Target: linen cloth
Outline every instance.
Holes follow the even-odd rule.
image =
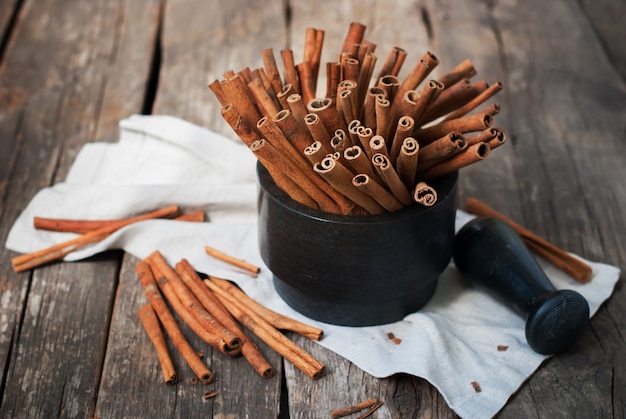
[[[380,326],[355,328],[324,324],[304,317],[285,304],[273,289],[271,272],[264,265],[257,248],[256,202],[258,189],[255,170],[256,159],[242,143],[171,116],[146,116],[134,115],[120,122],[120,137],[117,143],[91,143],[84,146],[77,157],[65,181],[39,191],[10,229],[6,247],[17,252],[31,252],[71,238],[71,234],[35,230],[32,225],[33,216],[82,219],[123,218],[172,204],[187,210],[204,209],[210,222],[191,223],[168,220],[148,220],[120,229],[101,242],[67,255],[66,260],[78,260],[112,248],[123,249],[139,258],[144,258],[158,248],[172,265],[185,257],[198,271],[233,280],[253,298],[274,310],[322,328],[325,337],[318,343],[344,357],[374,377],[386,377],[396,373],[406,373],[425,378],[438,389],[452,409],[463,418],[490,418],[501,409],[510,397],[547,357],[533,352],[525,342],[524,321],[514,310],[463,280],[451,263],[441,276],[435,296],[423,309],[395,323]],[[620,273],[618,267],[587,261],[593,268],[593,280],[588,284],[580,285],[555,268],[540,261],[555,287],[574,289],[588,300],[592,316],[611,294]],[[206,255],[204,245],[215,247],[262,267],[260,275],[256,279]],[[458,210],[456,221],[457,230],[472,217]],[[387,337],[390,332],[402,340],[396,345]],[[475,380],[482,390],[477,393],[471,385]],[[508,345],[507,351],[498,351],[497,345]]]

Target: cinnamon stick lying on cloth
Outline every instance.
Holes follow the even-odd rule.
[[[29,254],[22,255],[12,258],[12,264],[15,272],[20,272],[37,267],[50,262],[60,259],[70,253],[91,244],[101,241],[109,235],[119,229],[123,227],[139,221],[170,216],[178,212],[178,206],[170,206],[139,216],[111,224],[89,232],[78,237]]]
[[[525,243],[530,249],[579,282],[586,283],[591,280],[593,272],[591,267],[579,259],[573,256],[523,227],[476,198],[469,198],[466,204],[466,210],[474,215],[483,216],[487,216],[497,218],[507,223],[521,236]]]

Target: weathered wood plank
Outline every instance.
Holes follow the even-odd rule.
[[[623,40],[626,39],[626,27],[623,23],[623,18],[626,14],[626,5],[623,1],[615,0],[591,1],[586,0],[580,3],[580,4],[600,39],[601,46],[606,49],[608,57],[620,75],[622,80],[626,81],[626,50],[623,46]]]
[[[96,2],[82,3],[58,1],[43,2],[25,2],[13,37],[6,51],[0,74],[0,90],[9,93],[10,101],[4,102],[2,112],[20,115],[13,136],[7,139],[15,143],[16,160],[9,176],[10,181],[2,225],[2,243],[12,223],[31,197],[41,188],[64,178],[76,153],[85,142],[94,137],[104,89],[116,51],[115,44],[119,39],[118,22],[121,11],[120,2]],[[114,254],[79,263],[59,264],[18,275],[11,271],[10,258],[16,256],[3,248],[0,252],[2,275],[3,356],[11,350],[10,366],[3,370],[7,375],[1,412],[2,416],[46,417],[91,416],[94,410],[115,288],[119,257]],[[141,96],[138,102],[130,100],[118,105],[130,113],[140,111]],[[149,54],[142,69],[136,69],[140,75],[149,65]],[[137,49],[135,53],[140,56],[147,51]],[[12,348],[4,344],[13,340]]]
[[[8,40],[10,36],[10,32],[11,26],[12,21],[19,11],[20,0],[8,0],[0,3],[0,43],[4,40]],[[0,49],[4,45],[0,44]]]
[[[207,386],[190,384],[193,374],[172,346],[171,351],[179,376],[179,384],[169,388],[163,383],[156,354],[143,330],[136,313],[145,298],[133,271],[136,258],[127,256],[124,260],[120,285],[111,326],[111,333],[99,396],[97,412],[99,417],[136,417],[151,413],[173,417],[277,417],[280,409],[279,403],[282,368],[282,359],[264,344],[258,343],[261,349],[275,369],[276,375],[269,379],[260,378],[242,357],[230,358],[211,350],[187,329],[183,329],[192,346],[205,353],[207,363],[216,376],[216,383]],[[284,45],[285,28],[281,1],[262,5],[251,5],[242,1],[229,2],[218,7],[211,3],[189,0],[168,1],[165,9],[161,39],[161,63],[156,101],[153,110],[154,114],[170,114],[232,136],[232,131],[220,117],[218,104],[206,85],[227,70],[262,65],[260,52],[263,47]],[[205,392],[213,389],[220,393],[216,398],[206,400],[202,397]],[[125,394],[139,395],[130,400]],[[127,368],[136,364],[138,368]]]

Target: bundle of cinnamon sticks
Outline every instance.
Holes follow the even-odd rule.
[[[470,60],[465,60],[438,78],[429,77],[440,62],[434,54],[426,51],[403,80],[398,77],[407,55],[401,47],[393,47],[374,79],[376,45],[364,37],[366,27],[359,23],[351,23],[337,61],[326,63],[326,88],[323,97],[316,96],[324,31],[307,27],[302,62],[295,64],[293,50],[281,50],[283,75],[271,48],[261,51],[264,67],[225,72],[223,79],[212,82],[209,87],[222,106],[221,115],[269,172],[276,184],[295,201],[326,212],[352,215],[377,214],[399,210],[416,202],[429,207],[437,202],[437,191],[429,185],[432,180],[486,158],[492,150],[507,141],[502,129],[493,127],[493,118],[501,109],[497,103],[483,107],[484,103],[503,88],[501,82],[469,81],[477,72]]]
[[[266,308],[252,299],[228,281],[210,276],[203,280],[189,262],[183,258],[172,268],[160,252],[156,251],[135,265],[135,270],[149,302],[137,312],[148,335],[156,348],[164,379],[167,384],[174,384],[177,378],[162,329],[166,331],[175,347],[201,382],[207,384],[213,381],[214,375],[185,338],[170,310],[170,306],[182,321],[203,341],[227,356],[235,356],[241,354],[261,377],[266,378],[273,376],[273,369],[254,342],[242,329],[242,325],[311,378],[316,379],[322,376],[326,366],[297,345],[278,330],[288,330],[315,340],[322,339],[322,330],[281,315]]]

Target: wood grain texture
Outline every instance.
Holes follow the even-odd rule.
[[[219,105],[206,85],[228,70],[262,66],[260,50],[293,48],[296,61],[301,60],[306,26],[326,30],[322,62],[335,59],[351,21],[367,25],[366,38],[377,43],[378,68],[390,48],[397,45],[409,51],[402,75],[406,73],[425,50],[433,51],[441,61],[436,75],[469,57],[479,72],[474,80],[501,81],[505,89],[493,99],[503,106],[495,124],[505,129],[510,141],[481,163],[462,170],[458,204],[473,195],[561,247],[590,259],[626,268],[625,208],[626,100],[623,10],[622,0],[540,2],[436,0],[413,1],[351,0],[312,2],[294,0],[209,2],[198,0],[124,0],[79,2],[66,0],[8,0],[0,4],[0,34],[7,34],[0,65],[0,242],[4,243],[13,222],[38,189],[63,180],[80,147],[87,141],[116,141],[119,119],[135,113],[169,114],[234,137],[219,115]],[[156,354],[135,313],[145,300],[133,270],[136,259],[113,252],[82,262],[60,263],[17,275],[10,268],[11,251],[0,247],[0,384],[2,417],[295,417],[328,417],[331,410],[374,397],[386,404],[371,417],[456,417],[435,388],[423,379],[404,374],[378,380],[314,342],[298,337],[293,338],[328,366],[327,375],[315,382],[261,344],[278,375],[263,381],[243,359],[214,354],[187,329],[182,330],[204,355],[218,381],[208,386],[190,383],[192,372],[175,356],[180,382],[171,388],[163,384]],[[626,376],[626,294],[621,278],[612,297],[598,311],[585,335],[571,350],[548,360],[513,396],[497,417],[624,417]],[[206,390],[217,390],[219,396],[205,401],[202,396]]]
[[[24,2],[17,25],[6,49],[0,72],[0,90],[4,92],[1,113],[16,123],[2,128],[14,131],[8,149],[13,163],[8,167],[10,184],[6,191],[6,205],[3,210],[2,237],[3,244],[12,223],[34,194],[43,187],[64,179],[68,169],[80,147],[94,136],[117,37],[120,2],[95,2],[50,1],[46,2]],[[3,369],[6,381],[0,415],[10,417],[87,417],[93,414],[104,354],[120,256],[115,253],[74,264],[57,264],[19,275],[11,272],[9,260],[14,254],[3,248],[0,252],[3,269],[1,279],[3,291],[2,306],[3,327],[1,352],[4,360],[10,352],[9,366]],[[129,102],[120,104],[128,113],[141,111]],[[140,61],[149,69],[149,55]],[[146,51],[137,49],[134,53],[140,56]]]

